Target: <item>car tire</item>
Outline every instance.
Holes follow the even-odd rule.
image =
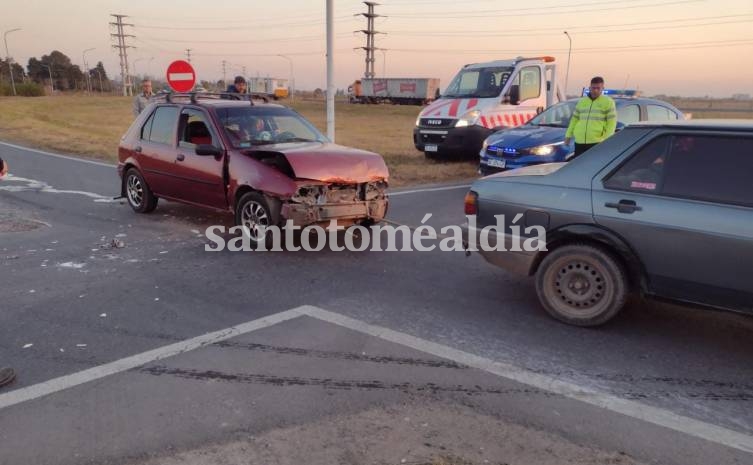
[[[255,249],[260,240],[258,226],[262,226],[269,227],[273,225],[273,216],[266,200],[263,195],[257,192],[248,192],[242,196],[236,204],[235,213],[235,224],[239,226],[245,226],[243,234],[248,235],[251,240],[251,246]],[[271,249],[273,245],[272,234],[267,233],[264,239],[267,250]]]
[[[604,324],[612,318],[624,307],[629,295],[629,284],[624,267],[612,254],[593,246],[581,244],[563,246],[555,249],[546,256],[539,267],[536,276],[536,291],[541,304],[550,315],[559,320],[568,324],[586,327]]]
[[[135,168],[131,168],[126,172],[124,181],[125,185],[125,192],[128,203],[135,212],[140,213],[149,213],[155,210],[158,203],[158,199],[153,193],[139,171]]]

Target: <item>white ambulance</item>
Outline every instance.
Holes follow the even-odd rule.
[[[420,151],[424,152],[427,158],[440,159],[467,157],[478,157],[482,144],[488,135],[497,130],[522,125],[548,107],[565,99],[557,83],[555,58],[547,56],[520,58],[465,65],[453,79],[440,98],[423,109],[416,120],[414,131],[414,145]]]

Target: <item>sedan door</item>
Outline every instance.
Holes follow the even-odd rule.
[[[222,148],[220,141],[210,122],[208,115],[200,109],[187,107],[181,111],[179,126],[179,139],[177,152],[173,162],[172,172],[175,178],[174,183],[176,187],[176,197],[195,204],[220,209],[226,209],[228,205],[225,186],[223,180],[223,170],[224,156],[201,156],[196,154],[196,146],[201,145],[211,145],[215,147]]]
[[[140,139],[134,149],[138,153],[137,157],[143,175],[151,190],[158,196],[172,196],[176,189],[174,177],[171,172],[175,157],[176,133],[178,118],[178,107],[173,105],[158,106],[142,127]]]
[[[664,131],[638,149],[612,163],[594,178],[592,186],[593,213],[596,222],[621,235],[633,249],[645,267],[652,292],[665,297],[749,311],[753,311],[753,189],[748,177],[753,171],[753,137],[740,135]]]

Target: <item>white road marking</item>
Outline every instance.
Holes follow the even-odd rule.
[[[232,327],[203,335],[177,343],[168,345],[106,364],[9,392],[5,394],[0,394],[0,409],[38,398],[125,371],[156,361],[184,353],[205,346],[277,324],[303,315],[298,307]]]
[[[100,366],[23,388],[0,395],[0,409],[38,398],[147,364],[281,323],[302,316],[307,316],[346,328],[490,373],[494,375],[556,394],[705,440],[746,452],[753,452],[753,436],[691,418],[679,415],[667,410],[624,399],[602,392],[533,372],[507,363],[499,362],[386,328],[373,325],[313,306],[301,306],[252,321],[142,353]]]
[[[450,347],[386,328],[374,325],[310,305],[304,305],[238,325],[128,357],[106,364],[23,388],[0,395],[0,409],[38,398],[147,364],[278,324],[302,316],[307,316],[381,339],[490,373],[494,375],[556,394],[692,436],[746,452],[753,452],[753,436],[677,414],[667,410],[624,399],[605,393],[527,370],[508,363],[499,362]]]
[[[34,191],[57,194],[73,194],[86,196],[92,198],[95,202],[102,203],[118,202],[110,196],[105,196],[98,194],[84,191],[72,190],[62,190],[56,189],[45,182],[21,177],[13,175],[8,175],[0,186],[0,190],[4,191],[13,192]]]
[[[118,165],[90,160],[69,156],[53,153],[31,148],[26,147],[10,143],[0,141],[0,146],[7,146],[13,148],[56,158],[59,158],[69,160],[106,167],[114,168]]]
[[[433,188],[417,189],[388,193],[389,197],[418,193],[429,192],[441,191],[461,189],[467,189],[472,186],[470,184],[466,185],[450,186]]]
[[[540,374],[506,363],[499,362],[389,329],[372,325],[332,312],[311,306],[305,306],[302,310],[306,315],[356,331],[481,370],[513,381],[557,394],[608,410],[719,444],[747,452],[753,452],[753,436],[691,418],[679,415],[667,410],[620,398],[612,395]]]

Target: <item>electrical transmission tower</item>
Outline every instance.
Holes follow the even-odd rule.
[[[125,15],[111,14],[110,16],[115,17],[115,22],[110,22],[109,24],[116,27],[116,33],[111,33],[111,37],[116,38],[117,40],[117,45],[113,45],[119,52],[121,72],[121,77],[123,85],[123,96],[130,96],[133,94],[133,90],[130,73],[127,52],[127,48],[135,48],[132,46],[127,45],[126,40],[127,38],[136,36],[129,34],[125,34],[124,27],[128,26],[133,27],[133,24],[125,23],[123,22],[123,18],[129,17]]]
[[[187,57],[187,61],[190,62],[191,62],[191,53],[192,49],[188,48],[186,49],[185,49]]]
[[[374,20],[378,17],[382,17],[382,15],[375,14],[374,7],[380,4],[370,1],[366,1],[362,2],[367,6],[367,12],[358,14],[355,16],[364,16],[367,20],[367,29],[356,31],[364,33],[366,37],[366,47],[359,47],[366,51],[366,58],[365,63],[366,65],[364,77],[367,78],[375,78],[374,65],[375,60],[374,56],[377,49],[375,45],[375,35],[380,33],[382,33],[374,30]]]

